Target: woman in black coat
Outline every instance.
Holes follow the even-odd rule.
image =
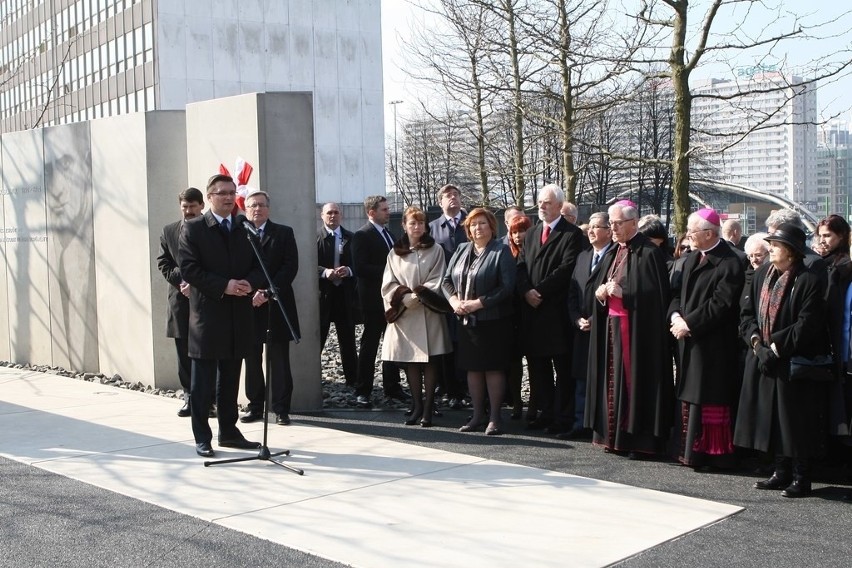
[[[827,391],[825,383],[805,380],[790,381],[790,360],[794,355],[811,359],[827,354],[829,348],[828,331],[825,320],[825,283],[821,275],[806,268],[802,262],[806,251],[804,232],[793,224],[782,224],[774,234],[768,236],[770,262],[755,272],[749,301],[743,304],[740,329],[743,338],[752,349],[747,355],[734,438],[735,445],[775,454],[775,471],[769,479],[755,483],[755,489],[781,490],[784,497],[803,497],[811,492],[810,462],[812,458],[822,455],[825,449],[827,420],[826,411]]]

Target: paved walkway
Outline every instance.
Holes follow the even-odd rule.
[[[0,447],[0,456],[160,507],[326,559],[357,567],[446,566],[606,566],[717,522],[741,510],[740,506],[572,475],[524,465],[335,429],[334,423],[296,417],[292,426],[269,428],[269,449],[292,448],[292,455],[284,461],[306,471],[301,477],[269,463],[257,461],[208,467],[195,455],[188,420],[175,417],[176,401],[43,373],[0,368]],[[248,439],[261,440],[262,426],[255,424],[241,427]],[[217,458],[249,456],[254,453],[219,448]],[[417,429],[420,436],[439,438],[450,434],[443,429],[433,432]],[[97,501],[88,516],[97,518]],[[128,565],[119,558],[112,565]]]

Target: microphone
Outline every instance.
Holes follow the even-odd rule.
[[[258,233],[256,228],[244,217],[239,217],[238,221],[246,230],[248,232],[255,238],[260,239],[260,235]]]

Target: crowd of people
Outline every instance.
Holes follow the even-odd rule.
[[[429,223],[425,211],[413,206],[403,211],[401,236],[388,231],[390,211],[384,196],[368,196],[364,203],[368,223],[353,233],[342,227],[340,206],[324,203],[317,243],[322,345],[334,322],[346,384],[354,389],[356,406],[371,408],[376,358],[380,358],[384,396],[411,404],[403,423],[428,428],[439,413],[438,395],[453,409],[472,405],[470,417],[459,431],[502,435],[504,404],[511,409],[510,417],[560,439],[588,439],[603,450],[629,459],[672,458],[696,469],[735,468],[744,454],[765,456],[773,471],[754,487],[797,498],[811,493],[814,461],[828,457],[849,461],[851,443],[852,387],[847,379],[852,331],[852,267],[849,223],[833,214],[820,221],[809,248],[800,215],[786,208],[771,213],[764,232],[744,238],[739,224],[706,207],[689,215],[686,232],[672,240],[658,216],[640,216],[636,204],[622,199],[578,226],[577,211],[555,184],[539,189],[536,224],[518,207],[505,210],[506,237],[499,238],[498,219],[488,208],[461,209],[461,191],[449,183],[436,192],[442,215]],[[292,282],[299,265],[291,228],[269,221],[269,194],[255,191],[246,198],[247,219],[234,216],[234,181],[220,174],[207,185],[211,209],[202,215],[202,192],[190,188],[179,196],[184,219],[163,229],[160,266],[171,287],[169,330],[179,354],[179,375],[188,397],[178,414],[191,416],[199,455],[213,456],[208,418],[215,389],[221,446],[255,448],[237,429],[236,396],[240,361],[247,360],[246,394],[251,401],[242,423],[262,419],[265,392],[260,358],[266,329],[272,376],[271,403],[278,424],[288,425],[292,384],[287,345],[299,332]],[[242,231],[256,231],[295,329],[266,310],[268,294]],[[248,336],[204,335],[209,322],[228,324],[252,317],[258,328]],[[530,379],[525,416],[521,388],[524,362]],[[360,343],[356,348],[355,323],[364,323]],[[410,393],[400,386],[403,370]]]

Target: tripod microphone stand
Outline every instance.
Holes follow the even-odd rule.
[[[285,308],[263,258],[260,248],[259,236],[253,226],[243,217],[242,223],[247,232],[247,237],[264,274],[268,284],[266,296],[268,300],[265,363],[264,373],[266,382],[265,396],[263,412],[263,440],[257,456],[224,459],[202,462],[205,467],[225,464],[259,460],[270,462],[299,475],[303,475],[305,471],[272,458],[283,455],[290,456],[290,449],[271,453],[267,445],[268,435],[269,407],[272,393],[271,380],[270,352],[272,343],[272,324],[273,302],[277,305],[283,317],[294,343],[298,344],[300,339],[288,317]]]

